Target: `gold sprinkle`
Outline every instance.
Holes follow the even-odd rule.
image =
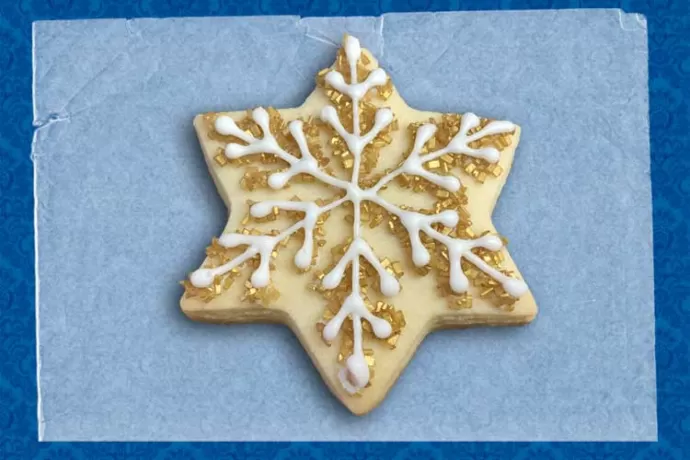
[[[220,153],[215,156],[214,157],[215,162],[220,166],[222,167],[228,164],[228,158],[222,153]]]

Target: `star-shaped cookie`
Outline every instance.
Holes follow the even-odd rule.
[[[209,169],[230,214],[224,233],[207,248],[204,264],[190,274],[180,306],[186,315],[195,320],[225,323],[248,322],[279,322],[293,329],[332,392],[355,414],[366,414],[382,401],[424,338],[433,329],[482,325],[515,325],[528,323],[537,315],[535,301],[491,222],[492,211],[511,166],[521,130],[511,122],[484,119],[473,114],[444,114],[419,111],[408,107],[371,54],[353,37],[346,35],[333,65],[316,75],[317,87],[300,107],[279,110],[258,108],[245,112],[209,113],[196,116],[194,122]]]

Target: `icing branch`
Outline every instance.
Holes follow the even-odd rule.
[[[298,211],[304,213],[303,223],[304,235],[303,246],[299,249],[295,255],[294,260],[295,265],[301,269],[306,269],[310,266],[313,255],[313,234],[315,225],[319,215],[327,211],[322,211],[320,207],[312,202],[284,201],[264,201],[253,205],[250,209],[250,213],[253,217],[260,218],[265,217],[272,213],[274,208],[289,211]]]
[[[329,123],[345,141],[350,151],[357,160],[360,156],[364,148],[373,141],[375,137],[393,121],[393,114],[391,110],[387,108],[382,108],[378,109],[375,115],[375,121],[374,125],[367,134],[361,136],[357,134],[353,134],[346,131],[339,119],[336,109],[332,106],[325,106],[321,113],[321,119]]]
[[[375,116],[375,124],[366,135],[360,137],[360,110],[359,103],[369,90],[375,87],[385,85],[388,77],[383,69],[377,68],[370,72],[364,82],[358,82],[357,65],[361,56],[361,47],[359,41],[351,36],[346,36],[344,43],[344,47],[350,71],[350,84],[346,83],[343,75],[335,70],[331,70],[326,76],[326,82],[338,91],[352,99],[353,121],[353,133],[348,133],[344,128],[338,117],[336,110],[331,106],[324,107],[321,114],[321,118],[332,126],[345,141],[354,158],[353,173],[351,183],[356,185],[358,181],[362,150],[374,139],[376,135],[393,121],[393,114],[391,110],[386,108],[379,109]],[[355,221],[356,226],[360,225]]]
[[[377,68],[370,73],[364,82],[352,84],[346,84],[343,75],[332,69],[325,77],[327,83],[338,91],[344,94],[350,95],[351,98],[361,100],[371,88],[385,85],[387,81],[387,76],[384,70],[380,68]]]
[[[473,157],[483,159],[489,162],[494,163],[498,161],[500,156],[499,151],[492,147],[476,149],[469,147],[469,144],[490,135],[510,133],[514,131],[516,127],[513,123],[506,121],[493,121],[472,135],[468,135],[469,131],[479,126],[480,122],[479,117],[470,112],[463,115],[461,120],[461,124],[458,132],[445,148],[427,154],[422,157],[425,162],[438,158],[446,153],[457,154],[462,154]]]
[[[297,143],[301,154],[301,158],[296,157],[287,152],[280,146],[270,130],[270,119],[266,110],[262,108],[257,108],[252,111],[252,119],[258,124],[262,131],[263,137],[259,139],[240,129],[230,117],[224,115],[217,118],[215,125],[216,131],[222,135],[232,135],[244,141],[248,145],[242,145],[230,142],[225,149],[225,156],[230,159],[235,159],[254,154],[263,153],[273,155],[289,164],[289,169],[269,175],[268,182],[270,187],[277,190],[283,188],[292,177],[302,173],[310,175],[324,183],[342,189],[347,188],[347,182],[331,176],[323,171],[309,150],[306,138],[303,129],[303,122],[299,120],[291,121],[288,125],[289,131]]]
[[[430,260],[430,254],[422,242],[420,234],[422,232],[447,247],[450,266],[449,280],[451,289],[457,293],[466,293],[469,287],[469,282],[462,269],[461,263],[463,258],[499,282],[507,293],[514,297],[519,297],[527,291],[528,287],[524,281],[507,276],[488,264],[470,250],[481,247],[491,251],[497,251],[503,247],[503,243],[499,237],[494,235],[488,235],[475,239],[463,239],[450,237],[439,232],[433,228],[431,224],[440,223],[447,227],[454,227],[458,224],[459,216],[455,211],[446,210],[436,215],[428,215],[402,209],[389,203],[377,196],[373,196],[369,199],[400,219],[400,221],[407,231],[410,239],[413,263],[417,266],[422,266],[428,264]]]
[[[346,83],[343,75],[332,69],[326,76],[326,82],[340,92],[347,95],[353,100],[361,100],[369,90],[375,87],[384,85],[387,80],[387,75],[383,69],[378,68],[370,72],[367,78],[362,82],[357,82],[357,64],[361,56],[361,47],[359,42],[355,37],[347,36],[344,43],[345,52],[350,69],[350,84]]]
[[[281,201],[267,201],[254,204],[250,209],[251,216],[259,218],[264,217],[270,214],[274,208],[290,211],[304,212],[304,218],[277,235],[249,235],[238,233],[223,234],[218,241],[220,245],[229,248],[241,246],[248,246],[244,252],[227,263],[214,268],[201,268],[190,274],[190,282],[196,287],[201,288],[208,287],[212,284],[215,277],[227,273],[258,254],[260,258],[259,266],[252,274],[250,280],[253,287],[260,288],[266,287],[270,282],[270,266],[271,254],[279,243],[292,235],[300,229],[304,229],[304,241],[302,246],[297,252],[294,258],[294,263],[298,268],[305,269],[309,267],[313,254],[313,232],[319,216],[346,202],[344,197],[321,207],[311,202]]]
[[[325,340],[329,342],[336,338],[346,317],[350,317],[353,323],[353,353],[346,361],[346,367],[339,372],[339,377],[344,387],[348,392],[354,393],[368,384],[370,376],[369,368],[365,358],[362,341],[362,319],[369,322],[376,337],[383,339],[388,338],[392,332],[392,327],[387,321],[372,314],[368,309],[360,293],[359,274],[359,258],[364,257],[374,268],[379,276],[381,294],[388,296],[394,296],[401,290],[398,280],[384,268],[373,252],[370,246],[363,239],[359,238],[353,241],[347,251],[332,270],[322,278],[322,286],[326,289],[334,289],[342,282],[347,265],[352,265],[352,292],[345,300],[338,312],[325,326],[322,333]]]
[[[418,128],[411,153],[401,166],[383,177],[372,189],[375,193],[401,174],[417,175],[449,191],[454,192],[460,189],[461,183],[459,179],[453,176],[445,176],[433,173],[425,169],[423,165],[446,154],[461,154],[485,160],[491,163],[496,163],[500,157],[499,151],[492,147],[488,147],[476,149],[469,146],[469,144],[490,135],[509,133],[514,131],[516,127],[513,123],[506,121],[492,121],[474,134],[468,135],[469,131],[479,126],[480,122],[479,118],[473,113],[467,113],[462,116],[459,131],[444,148],[422,155],[421,152],[425,144],[436,134],[436,125],[428,123],[423,125]]]
[[[225,149],[225,156],[230,159],[235,159],[254,154],[261,153],[271,154],[292,165],[296,163],[300,160],[284,151],[279,145],[277,141],[270,131],[270,119],[266,110],[262,108],[257,108],[252,111],[252,119],[258,124],[262,131],[263,137],[259,139],[239,128],[231,118],[225,115],[218,117],[215,123],[215,128],[218,133],[222,135],[229,135],[237,137],[249,145],[242,145],[234,143],[229,143]]]
[[[362,337],[362,319],[366,320],[371,324],[374,335],[382,339],[388,338],[392,332],[392,327],[387,321],[372,314],[366,306],[361,296],[354,291],[345,300],[337,314],[328,322],[323,331],[324,340],[331,341],[336,338],[345,319],[350,316],[353,323],[353,339],[354,345],[352,354],[346,361],[345,367],[339,374],[341,382],[346,390],[351,393],[355,393],[369,382],[370,374],[363,350]]]
[[[504,245],[497,235],[486,235],[479,238],[467,240],[449,237],[440,233],[427,225],[423,229],[427,234],[447,247],[450,265],[450,281],[451,289],[457,293],[466,292],[469,286],[469,282],[462,269],[461,262],[463,258],[467,260],[500,283],[505,291],[512,296],[517,298],[526,293],[528,288],[524,281],[510,277],[492,267],[475,254],[470,251],[479,247],[494,251],[501,249]]]
[[[424,266],[430,262],[430,254],[421,241],[420,232],[425,233],[447,247],[450,266],[450,287],[456,293],[466,292],[470,284],[462,269],[461,263],[463,258],[467,260],[500,283],[507,293],[517,298],[528,290],[524,281],[509,277],[492,267],[470,250],[479,247],[494,251],[503,248],[503,243],[497,236],[491,235],[469,240],[454,238],[444,235],[433,229],[432,224],[440,223],[447,227],[456,227],[459,217],[454,211],[445,211],[436,215],[427,215],[416,212],[404,210],[385,201],[377,195],[380,190],[400,174],[417,175],[451,192],[459,190],[461,186],[459,179],[453,176],[445,176],[433,173],[425,169],[423,165],[446,154],[463,154],[495,163],[500,157],[498,150],[491,148],[472,149],[469,144],[486,136],[511,132],[515,130],[515,125],[506,121],[492,121],[474,134],[468,135],[469,131],[479,126],[480,120],[474,113],[467,113],[462,116],[459,131],[444,148],[422,155],[423,146],[435,135],[437,128],[435,124],[427,123],[418,128],[411,153],[401,166],[381,178],[375,186],[364,192],[367,199],[377,204],[398,217],[408,232],[411,244],[413,263],[418,266]]]
[[[387,297],[391,297],[400,292],[400,286],[396,277],[387,271],[376,257],[372,249],[364,239],[358,238],[353,241],[347,251],[336,265],[322,280],[322,286],[326,289],[335,289],[341,282],[344,276],[345,269],[352,262],[360,257],[364,257],[372,266],[376,271],[379,277],[381,293]]]
[[[346,83],[343,75],[332,69],[326,76],[326,82],[338,91],[351,98],[353,115],[353,133],[348,132],[344,127],[335,108],[331,106],[324,107],[321,113],[321,119],[331,125],[345,142],[354,159],[352,174],[346,196],[353,204],[353,241],[345,254],[336,265],[322,280],[322,284],[325,289],[335,289],[340,283],[349,264],[352,270],[352,292],[346,299],[336,315],[324,327],[323,336],[328,343],[336,338],[346,317],[350,317],[353,323],[353,353],[346,361],[346,365],[339,373],[339,378],[346,391],[353,393],[366,386],[370,378],[369,368],[364,355],[362,340],[362,318],[370,323],[375,336],[381,338],[388,338],[392,332],[392,326],[385,320],[377,317],[368,310],[360,292],[360,257],[364,257],[378,273],[381,293],[386,296],[393,296],[399,292],[400,286],[396,278],[386,271],[374,254],[371,248],[360,236],[361,217],[360,204],[364,196],[358,185],[360,164],[363,150],[384,129],[393,122],[393,112],[387,108],[379,108],[375,115],[373,127],[363,136],[360,131],[360,101],[370,89],[386,84],[387,74],[381,69],[374,69],[363,82],[358,82],[357,64],[361,56],[361,48],[358,40],[349,36],[345,40],[344,47],[350,71],[350,84]]]

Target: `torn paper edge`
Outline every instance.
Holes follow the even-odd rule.
[[[627,12],[622,9],[617,9],[618,13],[619,25],[622,31],[633,31],[640,30],[647,31],[647,20],[645,14],[631,12]]]
[[[38,129],[34,129],[32,144],[33,185],[33,194],[34,204],[33,208],[34,226],[34,248],[35,296],[35,326],[36,348],[36,372],[37,394],[37,408],[38,442],[43,441],[45,430],[41,384],[40,325],[40,311],[39,307],[40,289],[39,264],[39,244],[38,221],[38,214],[37,159],[34,154],[37,141]],[[32,96],[33,116],[35,121],[37,115],[36,98],[36,82],[37,76],[36,61],[36,31],[35,22],[32,25]]]

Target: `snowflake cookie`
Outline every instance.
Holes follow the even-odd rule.
[[[444,114],[418,111],[407,106],[373,56],[353,37],[346,35],[333,65],[316,75],[317,87],[300,107],[288,109],[258,108],[246,112],[208,113],[197,116],[194,122],[211,175],[231,213],[223,234],[209,245],[203,265],[189,275],[180,307],[191,319],[216,322],[280,322],[294,330],[331,390],[352,412],[363,415],[381,402],[426,334],[434,329],[478,325],[513,325],[531,322],[536,313],[536,303],[491,222],[492,211],[510,168],[521,130],[513,123],[482,118],[474,114]]]

